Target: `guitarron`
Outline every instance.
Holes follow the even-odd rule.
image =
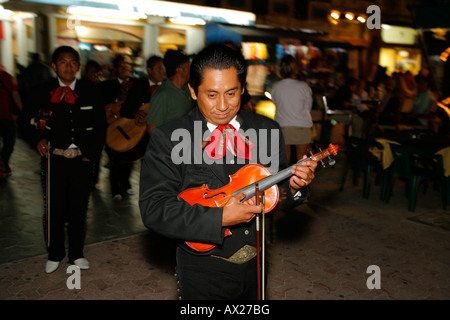
[[[119,152],[125,152],[130,150],[136,146],[143,138],[147,131],[146,122],[136,123],[135,119],[131,119],[123,117],[113,122],[108,126],[106,136],[106,144],[113,150]],[[141,105],[138,111],[148,112],[150,104],[146,103]]]

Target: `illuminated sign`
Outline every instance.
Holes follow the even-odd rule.
[[[80,14],[93,15],[116,18],[122,16],[126,19],[140,19],[149,16],[158,16],[170,18],[199,18],[205,21],[241,25],[251,26],[255,24],[256,18],[255,14],[249,12],[185,4],[172,2],[151,0],[129,0],[125,1],[121,0],[98,0],[94,1],[84,0],[77,1],[49,0],[24,0],[24,2],[29,2],[62,6],[72,8],[70,14]]]

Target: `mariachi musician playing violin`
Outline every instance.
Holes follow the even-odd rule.
[[[94,85],[88,81],[75,79],[80,67],[80,60],[78,52],[71,47],[63,46],[55,50],[52,57],[52,66],[58,77],[38,86],[33,92],[28,102],[30,133],[38,152],[41,156],[43,167],[43,183],[45,194],[45,204],[44,229],[48,250],[48,259],[45,270],[50,273],[55,271],[65,256],[65,225],[67,222],[68,248],[68,262],[84,269],[88,269],[90,264],[83,254],[85,231],[86,215],[94,170],[93,165],[99,161],[105,137],[106,121],[101,96]]]
[[[244,91],[247,70],[245,61],[240,52],[224,45],[212,45],[202,50],[194,59],[191,66],[189,85],[192,98],[197,101],[197,107],[181,118],[154,129],[142,163],[140,187],[140,209],[144,224],[154,231],[179,241],[176,252],[177,272],[181,299],[257,299],[256,229],[255,216],[262,212],[262,205],[251,198],[243,202],[246,193],[239,192],[222,199],[227,192],[209,196],[207,190],[219,190],[249,177],[239,176],[249,163],[256,166],[260,163],[273,168],[285,169],[287,165],[283,138],[279,125],[268,118],[241,110],[241,96]],[[302,203],[309,197],[310,192],[308,186],[313,179],[317,163],[307,159],[300,165],[293,166],[288,178],[278,184],[286,190],[285,205],[293,207]],[[205,198],[216,198],[211,206],[200,205]],[[192,243],[212,244],[212,248],[202,249]],[[197,200],[194,191],[206,184],[208,189],[202,189]],[[264,154],[269,155],[271,164],[266,161]],[[237,180],[230,182],[230,176]],[[243,134],[252,131],[248,136]]]

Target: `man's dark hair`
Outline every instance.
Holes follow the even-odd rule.
[[[114,67],[118,67],[120,63],[124,61],[127,62],[124,55],[120,55],[120,54],[116,56],[113,60],[113,65]]]
[[[85,70],[87,70],[92,67],[93,68],[97,71],[101,71],[102,69],[101,65],[96,61],[94,60],[90,60],[86,63],[85,68]]]
[[[295,57],[291,55],[285,55],[282,59],[280,63],[280,75],[284,78],[288,78],[292,76],[297,70],[297,61]]]
[[[170,78],[175,75],[178,67],[182,67],[184,63],[188,62],[189,61],[189,57],[180,50],[172,50],[170,49],[166,51],[166,52],[163,59],[163,63],[165,68],[166,74],[167,77]]]
[[[150,57],[149,57],[146,62],[147,69],[148,68],[153,68],[156,63],[163,60],[163,58],[159,56],[154,55]]]
[[[247,65],[245,59],[240,51],[233,49],[228,46],[221,44],[214,44],[205,48],[196,55],[191,64],[189,84],[193,89],[196,94],[198,94],[198,88],[203,80],[203,73],[206,68],[210,68],[220,70],[228,69],[234,67],[237,71],[238,78],[242,88],[245,88],[247,72]]]
[[[55,63],[62,53],[69,53],[73,54],[78,62],[79,64],[80,62],[80,57],[78,52],[73,48],[69,46],[61,46],[56,49],[55,50],[52,55],[52,62]]]

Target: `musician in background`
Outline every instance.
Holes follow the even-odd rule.
[[[179,50],[168,50],[165,54],[163,60],[167,78],[160,86],[151,99],[151,106],[147,118],[147,130],[149,135],[155,127],[180,117],[184,115],[192,109],[194,105],[190,95],[187,83],[189,79],[190,65],[189,57]]]
[[[165,78],[166,74],[162,58],[158,56],[151,56],[148,60],[147,58],[146,66],[147,64],[148,81],[150,89],[150,94],[154,94],[153,93],[156,89],[156,88],[160,86]]]
[[[163,63],[163,58],[153,55],[146,60],[148,79],[136,81],[135,85],[130,89],[130,93],[128,97],[122,105],[121,116],[129,118],[136,118],[136,112],[142,104],[150,102],[151,97],[155,91],[162,83],[165,77],[165,71]],[[143,118],[146,121],[147,114],[139,113],[139,119]]]
[[[280,170],[288,166],[284,148],[284,142],[279,125],[270,119],[241,109],[241,96],[244,92],[247,69],[245,60],[240,52],[223,45],[213,45],[204,49],[194,58],[190,71],[189,90],[197,106],[186,115],[169,123],[158,126],[152,132],[149,144],[142,163],[140,186],[140,208],[143,221],[148,228],[165,236],[178,240],[176,255],[180,296],[184,299],[257,299],[256,229],[255,215],[263,209],[252,199],[245,203],[239,202],[245,197],[242,193],[232,196],[223,207],[207,207],[200,205],[191,205],[178,196],[182,191],[207,184],[209,188],[214,190],[228,184],[231,175],[248,163],[265,163],[260,154],[270,151],[270,158]],[[309,185],[314,177],[316,162],[308,160],[292,169],[292,177],[279,184],[285,189],[284,205],[292,207],[302,203],[310,196]],[[186,245],[185,241],[201,242],[218,245],[208,252],[199,252]],[[245,131],[253,128],[258,136],[246,139],[233,130]],[[231,130],[236,139],[222,141],[220,130]],[[227,227],[231,232],[231,236],[224,237]],[[186,147],[179,153],[181,143]],[[200,131],[200,141],[196,138]],[[215,138],[206,140],[207,136]]]
[[[9,161],[14,149],[16,138],[16,122],[15,118],[22,109],[22,101],[18,92],[18,87],[15,78],[5,71],[3,70],[3,66],[0,65],[0,141],[3,141],[0,145],[0,160],[3,160],[5,166],[6,176],[10,176],[12,172],[9,166]],[[14,103],[18,110],[14,110]],[[0,174],[0,181],[1,179],[1,172]]]
[[[59,266],[61,261],[65,256],[65,230],[67,221],[68,249],[68,262],[84,269],[89,269],[90,264],[83,254],[85,231],[86,215],[93,177],[93,164],[99,160],[105,138],[106,121],[101,95],[93,84],[86,80],[76,80],[76,75],[80,68],[80,58],[78,52],[71,47],[61,46],[54,51],[51,65],[58,77],[36,87],[31,94],[33,98],[26,101],[30,104],[26,109],[30,136],[42,160],[46,213],[44,221],[44,227],[48,248],[48,259],[45,269],[47,273],[54,272]]]
[[[87,81],[91,82],[93,85],[98,87],[102,81],[104,75],[103,70],[100,64],[93,60],[89,60],[86,64],[84,74],[82,78]],[[97,161],[94,165],[94,169],[93,186],[96,190],[100,190],[99,176],[100,170],[100,161]]]
[[[110,123],[123,117],[134,117],[136,112],[140,105],[134,104],[132,109],[130,102],[127,105],[127,100],[130,96],[130,93],[140,80],[131,77],[132,68],[131,63],[126,56],[118,55],[113,62],[114,73],[117,78],[101,82],[100,86],[105,105],[106,117]],[[120,152],[115,151],[106,144],[105,150],[109,157],[110,183],[111,193],[114,200],[122,201],[124,194],[133,195],[134,191],[131,186],[130,177],[133,163],[129,161],[124,161]]]

